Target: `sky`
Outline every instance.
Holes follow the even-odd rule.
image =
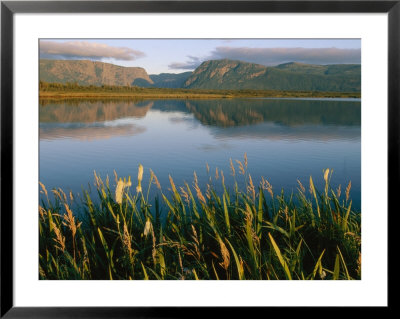
[[[179,73],[187,71],[192,71],[203,62],[207,60],[226,59],[238,60],[270,66],[291,62],[299,62],[311,64],[361,64],[361,39],[355,39],[61,39],[40,39],[40,59],[49,59],[89,60],[105,62],[128,67],[143,67],[148,74],[171,73]]]

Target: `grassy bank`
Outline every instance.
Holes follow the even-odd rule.
[[[304,91],[287,91],[265,90],[218,90],[167,88],[145,88],[126,86],[109,86],[105,85],[101,86],[83,86],[69,83],[65,84],[57,83],[50,83],[40,82],[39,89],[39,95],[40,99],[56,99],[77,98],[82,99],[87,98],[91,99],[96,98],[102,99],[107,98],[130,98],[153,99],[200,99],[223,98],[256,97],[273,97],[277,98],[294,97],[337,98],[360,98],[360,92],[326,92]]]
[[[122,179],[115,176],[115,181],[103,180],[95,174],[95,190],[83,192],[82,199],[77,200],[73,194],[66,194],[60,189],[52,190],[55,200],[50,200],[51,195],[41,183],[41,189],[44,199],[39,207],[39,279],[253,279],[325,279],[361,279],[361,215],[351,209],[350,191],[351,183],[343,191],[330,188],[331,170],[323,171],[325,186],[320,192],[316,190],[311,176],[307,186],[300,183],[296,194],[288,194],[275,190],[263,177],[259,186],[253,184],[253,179],[247,171],[247,157],[242,161],[231,162],[231,173],[235,180],[245,179],[247,189],[239,190],[236,181],[232,190],[226,186],[223,172],[217,170],[210,175],[210,182],[204,190],[200,188],[194,173],[194,183],[176,186],[171,176],[169,185],[161,187],[153,171],[143,173],[143,167],[139,166],[137,180]],[[150,187],[156,187],[161,199],[149,200]],[[223,190],[219,195],[214,188],[218,183]],[[143,178],[149,179],[145,186]]]

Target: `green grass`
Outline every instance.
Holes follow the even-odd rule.
[[[168,187],[159,185],[157,178],[150,169],[149,184],[143,185],[143,167],[139,167],[138,177],[133,185],[130,178],[122,179],[115,176],[115,186],[111,187],[108,177],[105,182],[95,174],[95,190],[83,190],[82,198],[78,200],[72,194],[66,194],[60,189],[53,189],[54,201],[42,183],[40,188],[44,198],[39,208],[39,279],[164,279],[216,280],[256,279],[312,280],[361,279],[361,213],[353,211],[349,196],[351,184],[343,192],[330,186],[331,170],[324,171],[325,188],[321,191],[316,190],[311,176],[307,188],[300,183],[296,194],[285,195],[283,190],[277,193],[264,177],[258,187],[253,184],[253,179],[247,171],[247,158],[243,161],[237,161],[238,167],[231,166],[235,181],[242,179],[246,182],[245,190],[239,190],[237,181],[231,190],[225,183],[222,171],[210,177],[210,182],[204,190],[200,188],[195,174],[192,185],[175,186],[171,176]],[[157,187],[161,199],[148,200],[151,187]],[[223,190],[218,194],[215,187],[218,183]],[[97,199],[92,198],[95,192]]]
[[[128,97],[139,98],[171,98],[175,99],[180,98],[186,99],[191,98],[200,98],[204,99],[215,98],[259,97],[304,97],[327,98],[361,98],[361,92],[331,92],[309,91],[297,91],[265,90],[242,89],[234,90],[202,89],[166,88],[145,88],[134,86],[114,86],[106,85],[98,86],[90,85],[86,86],[73,83],[49,83],[40,81],[39,86],[39,95],[41,99],[68,98],[114,98],[119,97],[124,98]]]

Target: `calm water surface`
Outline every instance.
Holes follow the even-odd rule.
[[[172,176],[179,187],[186,181],[191,184],[195,170],[201,184],[205,186],[210,174],[214,180],[216,167],[223,170],[226,183],[232,185],[234,180],[230,173],[229,160],[242,160],[245,152],[248,157],[248,171],[257,185],[263,176],[273,185],[275,193],[284,187],[286,195],[298,190],[297,178],[306,186],[311,174],[318,188],[323,188],[323,168],[333,168],[332,185],[336,188],[340,183],[343,190],[351,179],[352,184],[351,195],[354,207],[359,210],[361,202],[361,100],[319,99],[222,99],[217,100],[160,100],[135,102],[131,101],[90,101],[40,102],[40,180],[48,189],[58,187],[76,194],[94,183],[94,170],[104,179],[108,175],[114,188],[114,169],[119,176],[132,176],[134,185],[137,177],[137,168],[140,162],[145,168],[144,181],[150,177],[149,168],[155,172],[164,190],[169,188],[168,174]],[[207,162],[210,169],[209,176],[206,169]],[[243,177],[237,177],[239,184]]]

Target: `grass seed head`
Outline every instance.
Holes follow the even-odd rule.
[[[235,168],[233,164],[232,159],[230,159],[230,163],[231,173],[232,176],[235,176]]]
[[[62,198],[59,192],[55,189],[52,190],[52,191],[55,196],[59,198],[60,201],[62,201]]]
[[[262,178],[261,185],[264,190],[267,190],[272,198],[274,197],[272,185],[263,177]]]
[[[176,187],[172,178],[170,174],[169,177],[169,179],[171,186],[173,192],[176,193],[177,191]]]
[[[56,236],[56,238],[54,238],[54,240],[58,246],[56,244],[55,248],[61,250],[63,253],[65,249],[65,237],[62,235],[60,230],[54,222],[51,222],[52,226],[52,228]]]
[[[303,194],[305,192],[305,188],[304,187],[300,181],[301,180],[297,180],[298,183],[301,191]]]
[[[129,233],[128,229],[126,225],[126,223],[124,223],[123,231],[124,229],[123,238],[123,244],[125,248],[125,249],[128,253],[131,260],[133,252],[131,245],[131,243],[132,239],[130,234]]]
[[[39,213],[42,219],[45,220],[45,216],[47,216],[47,212],[46,211],[43,207],[39,205]]]
[[[73,215],[72,211],[69,207],[67,203],[65,203],[64,206],[66,210],[67,214],[64,214],[64,218],[63,225],[67,227],[71,230],[72,236],[73,237],[75,237],[77,230],[80,227],[81,223],[77,224],[76,225],[75,218]]]
[[[230,262],[230,254],[226,246],[222,240],[222,239],[219,238],[219,243],[222,257],[223,261],[223,262],[219,264],[226,270],[228,269]]]
[[[48,196],[48,194],[46,189],[44,185],[44,184],[39,181],[39,185],[41,186],[42,190],[44,193],[47,198]]]
[[[237,160],[235,161],[238,163],[239,169],[239,173],[243,175],[245,174],[245,170],[243,165],[241,161]]]
[[[97,175],[95,170],[94,169],[95,184],[96,187],[99,188],[100,188],[100,184],[99,177]]]
[[[345,191],[346,197],[346,201],[348,201],[351,187],[351,180],[348,184],[348,186],[346,188],[346,193]]]
[[[146,238],[148,235],[152,230],[152,224],[149,218],[146,221],[145,228],[144,226],[144,231],[143,233]]]
[[[124,187],[124,183],[121,178],[118,181],[115,193],[115,201],[119,204],[123,203],[122,202],[123,191]]]
[[[255,199],[255,189],[250,173],[249,176],[249,184],[247,188],[247,190],[252,196],[254,202]]]
[[[139,164],[138,171],[138,182],[140,183],[142,181],[143,177],[143,168],[142,164]]]
[[[324,179],[327,184],[328,182],[329,172],[330,172],[329,168],[328,167],[325,171],[324,169]]]
[[[116,185],[118,182],[118,178],[117,174],[115,170],[113,170],[115,181]]]
[[[159,182],[157,177],[154,172],[150,169],[150,172],[153,178],[154,182],[154,183],[159,190],[161,190],[161,186]]]
[[[198,184],[198,180],[196,172],[194,172],[194,188],[196,192],[197,198],[205,204],[206,202],[206,200],[203,195]]]
[[[181,193],[181,195],[187,204],[189,205],[190,203],[189,195],[188,194],[184,188],[185,187],[180,187]]]
[[[142,164],[139,164],[138,171],[138,184],[136,188],[136,191],[137,193],[142,192],[141,181],[142,183],[143,175],[143,168]]]
[[[197,186],[196,188],[195,186],[196,194],[199,200],[203,202],[205,204],[206,204],[206,200],[201,191],[199,187]]]
[[[340,183],[336,191],[337,193],[337,197],[339,198],[341,194],[341,186]]]

